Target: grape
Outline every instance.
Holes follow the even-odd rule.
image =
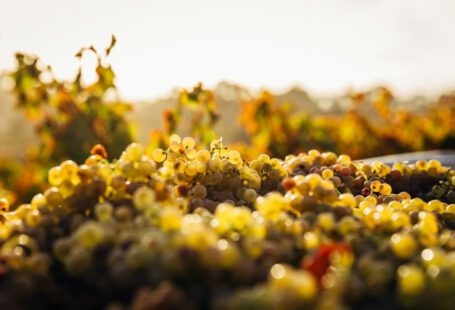
[[[139,144],[131,144],[116,161],[110,162],[99,152],[94,152],[81,166],[67,160],[49,172],[49,185],[44,193],[34,196],[31,202],[10,210],[8,200],[0,198],[0,306],[5,301],[26,309],[32,300],[39,308],[78,306],[91,308],[122,307],[159,308],[167,303],[190,308],[250,308],[255,305],[261,308],[364,308],[377,301],[377,308],[406,308],[410,298],[417,303],[426,297],[432,302],[450,298],[455,277],[455,233],[455,208],[452,202],[454,173],[435,161],[417,164],[395,163],[392,168],[379,162],[371,164],[352,162],[349,156],[317,151],[287,156],[282,160],[262,154],[250,161],[244,159],[245,153],[225,147],[220,140],[212,141],[210,151],[195,143],[194,139],[175,135],[167,148],[145,151]],[[14,288],[17,283],[28,283],[27,298]],[[65,297],[56,298],[55,291]],[[172,303],[172,296],[181,298]],[[446,291],[440,289],[448,284]]]
[[[427,162],[424,160],[420,160],[416,162],[415,165],[418,170],[426,170],[428,166]]]
[[[104,222],[110,220],[112,217],[113,209],[111,204],[107,202],[102,203],[98,204],[95,207],[95,212],[96,216],[99,221]]]
[[[256,200],[257,196],[258,196],[255,190],[250,188],[251,189],[246,189],[243,195],[245,201],[252,203]]]
[[[288,191],[295,187],[296,185],[296,183],[294,179],[292,178],[286,178],[282,181],[282,185],[285,190]]]
[[[429,211],[433,211],[442,212],[444,209],[444,205],[441,201],[437,200],[430,200],[426,205],[426,209]]]
[[[179,135],[175,134],[171,135],[169,139],[171,145],[172,144],[180,144],[182,141],[181,137]],[[192,139],[191,137],[190,139]]]
[[[33,210],[40,209],[45,209],[46,207],[46,198],[41,194],[36,194],[32,199],[30,205],[30,209],[35,209]],[[18,213],[18,210],[22,207],[18,207],[20,208],[16,209],[16,213]],[[0,200],[1,201],[1,198]],[[0,203],[1,205],[1,202]]]
[[[155,202],[156,195],[154,191],[153,191],[149,188],[145,186],[142,186],[135,191],[133,195],[133,200],[134,204],[138,210],[144,210],[149,207],[153,205]]]
[[[38,226],[42,219],[42,217],[41,213],[37,210],[32,210],[26,214],[25,220],[27,225],[31,227],[35,227]]]
[[[452,203],[455,203],[455,190],[451,189],[453,190],[448,191],[447,196],[447,200]]]
[[[418,266],[412,265],[402,265],[397,269],[399,287],[400,291],[405,294],[412,295],[416,295],[420,294],[423,290],[425,286],[425,276],[422,270]]]
[[[197,154],[197,159],[202,162],[206,163],[211,159],[211,155],[209,151],[205,150],[200,150]]]
[[[78,229],[74,232],[74,236],[79,244],[84,247],[89,249],[95,247],[103,241],[104,235],[101,225],[96,222],[92,221],[88,221],[79,226]]]
[[[334,176],[333,170],[329,169],[325,169],[322,171],[322,175],[324,179],[329,179]]]
[[[125,153],[125,159],[133,162],[137,162],[141,160],[144,153],[144,151],[142,145],[137,143],[133,143],[126,148]]]
[[[357,204],[357,203],[353,195],[351,194],[345,193],[347,194],[342,194],[339,196],[339,200],[342,205],[347,206],[351,208],[355,208]]]
[[[31,256],[27,261],[27,265],[28,269],[32,271],[34,273],[45,277],[49,270],[50,264],[50,259],[48,255],[41,253],[37,253],[32,255]]]
[[[206,187],[200,184],[199,184],[194,187],[193,186],[192,192],[195,197],[200,199],[204,199],[207,195],[207,191]]]
[[[384,184],[380,184],[378,190],[380,193],[380,194],[384,195],[388,195],[392,193],[392,189],[390,185],[386,183],[382,183]]]
[[[72,241],[68,238],[63,238],[56,240],[53,245],[53,252],[57,258],[61,261],[65,261],[64,260],[69,253],[72,247]]]
[[[53,207],[57,207],[59,205],[63,202],[63,198],[61,194],[58,189],[54,187],[49,189],[44,193],[44,196],[48,205]]]
[[[351,161],[351,157],[350,159],[349,155],[343,154],[341,155],[339,155],[337,159],[337,163],[345,164],[349,164]]]
[[[176,208],[170,207],[168,207],[163,209],[160,215],[160,222],[161,228],[165,231],[170,231],[179,229],[181,225],[182,215],[180,211]]]
[[[196,150],[192,148],[193,149],[188,149],[185,153],[186,158],[190,160],[192,160],[196,159],[198,154]]]
[[[105,159],[107,159],[108,155],[106,150],[104,146],[100,144],[96,144],[98,145],[93,146],[90,153],[92,154],[90,155],[97,155]]]
[[[190,176],[195,176],[198,172],[198,167],[196,163],[189,163],[184,169],[185,173]]]
[[[76,275],[86,270],[90,266],[91,260],[90,252],[82,246],[76,246],[71,249],[69,253],[66,257],[64,261],[65,266],[68,273],[71,274]]]
[[[9,211],[10,207],[10,205],[7,199],[3,198],[0,198],[0,212],[5,212]]]
[[[39,247],[35,240],[24,234],[20,234],[12,237],[8,240],[1,246],[0,253],[3,255],[7,255],[12,254],[18,256],[24,255],[25,256],[29,256],[34,253],[38,252]]]
[[[220,159],[216,158],[211,158],[208,163],[209,167],[212,171],[220,171],[222,167],[222,163]]]
[[[195,144],[195,142],[193,138],[189,137],[185,137],[182,141],[182,146],[186,149],[190,149],[194,148]]]
[[[60,167],[54,167],[50,169],[48,175],[48,179],[49,183],[53,186],[57,186],[61,183],[63,179]]]
[[[159,163],[163,162],[166,158],[167,156],[165,152],[161,149],[154,149],[152,153],[152,158],[155,162]]]
[[[330,231],[334,229],[335,225],[335,218],[333,214],[329,212],[319,213],[317,220],[318,225],[322,230],[326,231]]]
[[[379,192],[382,184],[380,184],[382,183],[378,181],[375,181],[371,182],[371,183],[370,187],[373,192]]]
[[[147,176],[152,174],[156,169],[156,165],[154,161],[149,160],[145,160],[138,163],[137,171],[140,175]]]
[[[391,247],[396,256],[400,258],[404,259],[412,257],[415,253],[417,248],[417,244],[415,240],[411,235],[403,233],[397,233],[393,235],[392,236],[390,240],[391,242]]]
[[[299,270],[293,270],[281,264],[276,264],[271,267],[270,272],[270,280],[272,288],[279,291],[285,291],[295,293],[297,296],[307,300],[314,298],[317,292],[317,285],[315,280],[312,275],[305,271]]]
[[[60,172],[61,178],[63,178],[65,180],[70,180],[74,178],[77,174],[78,170],[78,166],[74,161],[70,160],[65,160],[60,166]]]
[[[431,190],[432,195],[437,198],[441,198],[445,193],[445,189],[442,187],[438,185],[434,185]]]

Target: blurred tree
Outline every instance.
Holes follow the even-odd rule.
[[[18,165],[16,160],[4,159],[0,165],[0,175],[6,189],[12,189],[18,201],[27,201],[43,182],[45,172],[52,166],[66,159],[71,159],[81,164],[87,156],[94,144],[103,144],[108,152],[110,158],[117,158],[125,147],[133,141],[133,133],[131,124],[127,120],[126,115],[131,109],[131,105],[118,99],[115,82],[115,75],[111,66],[105,62],[117,40],[113,36],[110,44],[102,55],[93,46],[81,49],[75,56],[80,59],[87,53],[94,53],[97,59],[96,71],[96,82],[85,86],[82,80],[82,69],[80,65],[74,80],[68,81],[61,81],[56,79],[50,66],[43,66],[38,57],[20,53],[16,54],[17,68],[9,74],[15,83],[12,91],[16,98],[16,104],[19,110],[24,112],[27,117],[34,125],[37,135],[37,143],[28,149],[24,161]],[[115,100],[108,99],[113,95]]]

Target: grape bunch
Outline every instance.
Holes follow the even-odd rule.
[[[424,308],[430,306],[451,310],[455,281],[455,172],[433,160],[414,164],[396,163],[391,167],[380,163],[369,164],[352,161],[349,156],[314,150],[280,159],[263,154],[251,161],[245,160],[241,153],[223,145],[222,140],[213,140],[208,149],[201,148],[193,138],[171,135],[167,149],[147,149],[136,143],[129,145],[117,160],[110,162],[103,146],[97,144],[82,166],[68,159],[48,172],[49,188],[29,202],[11,211],[7,199],[0,199],[0,309],[48,308],[127,309],[357,309]]]

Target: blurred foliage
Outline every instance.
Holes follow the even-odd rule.
[[[243,103],[238,118],[240,124],[248,135],[250,141],[246,144],[240,143],[236,144],[238,148],[249,149],[247,153],[254,156],[260,153],[269,153],[276,157],[284,158],[287,154],[304,152],[310,148],[329,149],[333,149],[336,147],[325,129],[317,118],[308,116],[307,114],[301,111],[295,111],[294,106],[290,103],[278,104],[274,96],[267,91],[263,91],[257,98]]]
[[[217,138],[214,127],[219,118],[217,104],[213,92],[203,88],[202,84],[198,84],[191,90],[184,89],[180,92],[178,100],[175,106],[163,112],[163,130],[153,130],[150,135],[151,136],[149,148],[153,149],[158,147],[163,148],[169,144],[169,137],[174,133],[180,131],[186,131],[191,136],[198,140],[201,144],[207,146],[213,140]]]
[[[102,56],[94,47],[83,48],[75,56],[80,59],[87,53],[92,53],[97,57],[96,74],[96,82],[86,86],[82,81],[82,70],[80,66],[74,80],[68,81],[61,81],[55,78],[50,66],[43,66],[38,57],[20,53],[16,54],[17,67],[10,75],[15,85],[12,91],[16,98],[16,105],[18,110],[22,111],[33,125],[37,134],[37,144],[30,146],[23,160],[3,158],[0,163],[0,188],[11,189],[18,201],[27,201],[30,196],[38,191],[46,177],[45,173],[52,166],[68,158],[81,164],[90,152],[93,145],[98,144],[104,145],[112,159],[118,157],[126,146],[132,142],[132,127],[125,117],[126,113],[131,110],[131,105],[117,99],[109,101],[108,97],[112,95],[116,97],[115,75],[111,66],[105,63],[116,41],[113,35],[111,43]]]
[[[307,115],[291,103],[281,103],[268,91],[261,92],[257,97],[242,103],[238,115],[221,115],[214,93],[199,84],[190,90],[182,90],[175,105],[163,113],[163,129],[150,132],[150,148],[167,146],[170,134],[177,132],[194,137],[200,145],[206,145],[218,136],[215,128],[220,117],[232,118],[232,127],[237,123],[244,131],[244,139],[230,144],[247,156],[254,157],[261,153],[268,153],[276,158],[313,149],[328,150],[341,154],[346,153],[355,159],[409,151],[455,148],[455,96],[442,96],[435,102],[429,102],[419,110],[394,106],[394,96],[387,88],[380,88],[367,92],[349,93],[342,99],[349,104],[340,112],[331,114]],[[110,158],[117,158],[122,150],[133,140],[132,127],[126,116],[133,106],[118,99],[113,68],[105,62],[116,41],[114,36],[110,45],[102,54],[92,47],[83,48],[75,56],[80,59],[87,53],[93,53],[97,60],[96,70],[97,81],[89,85],[83,85],[81,67],[72,81],[61,81],[55,78],[50,66],[43,66],[37,57],[24,54],[16,54],[17,68],[9,75],[14,81],[13,93],[17,100],[17,108],[27,116],[27,120],[33,124],[37,134],[37,144],[30,146],[23,159],[0,158],[0,193],[10,195],[10,201],[22,202],[28,201],[31,195],[43,189],[46,171],[52,166],[66,159],[71,159],[79,163],[88,155],[93,145],[102,144],[107,150]]]
[[[236,141],[231,145],[252,158],[262,153],[267,153],[272,156],[284,158],[287,154],[295,154],[312,149],[335,152],[339,154],[349,154],[352,158],[357,159],[396,153],[419,151],[433,149],[455,149],[455,96],[442,96],[435,102],[428,102],[420,109],[412,109],[393,105],[394,95],[386,88],[382,87],[372,91],[363,93],[348,93],[344,98],[349,104],[343,112],[332,114],[309,115],[296,108],[292,103],[278,103],[275,97],[268,91],[262,91],[257,97],[243,103],[237,116],[238,122],[246,134],[245,141]],[[151,143],[152,147],[163,146],[170,134],[178,132],[191,135],[204,144],[216,136],[214,129],[219,114],[214,94],[198,85],[191,91],[183,90],[176,106],[163,112],[164,124],[164,131],[155,130],[151,135]],[[184,108],[192,109],[194,116],[189,118],[185,113]],[[227,117],[234,117],[231,115],[220,115]]]
[[[323,117],[319,117],[330,138],[335,143],[334,152],[346,153],[357,159],[389,154],[436,149],[455,148],[455,124],[453,120],[455,116],[455,96],[442,96],[435,102],[429,102],[418,112],[402,107],[392,107],[393,94],[385,88],[380,88],[368,94],[362,93],[350,94],[351,107],[343,114]],[[369,109],[364,109],[362,114],[362,106],[372,104]]]

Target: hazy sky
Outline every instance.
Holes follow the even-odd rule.
[[[200,80],[211,87],[221,80],[233,81],[256,89],[265,86],[279,91],[297,84],[316,94],[340,93],[349,87],[360,88],[385,83],[404,96],[414,93],[434,94],[447,89],[455,89],[455,0],[409,1],[343,0],[288,1],[204,0],[193,1],[85,0],[0,0],[0,69],[10,68],[14,65],[13,53],[19,50],[40,55],[45,63],[51,64],[59,77],[72,77],[79,62],[73,56],[80,47],[92,44],[99,47],[107,46],[112,32],[118,37],[118,43],[110,58],[118,77],[118,84],[122,95],[130,99],[149,98],[165,94],[173,87],[189,87]]]

